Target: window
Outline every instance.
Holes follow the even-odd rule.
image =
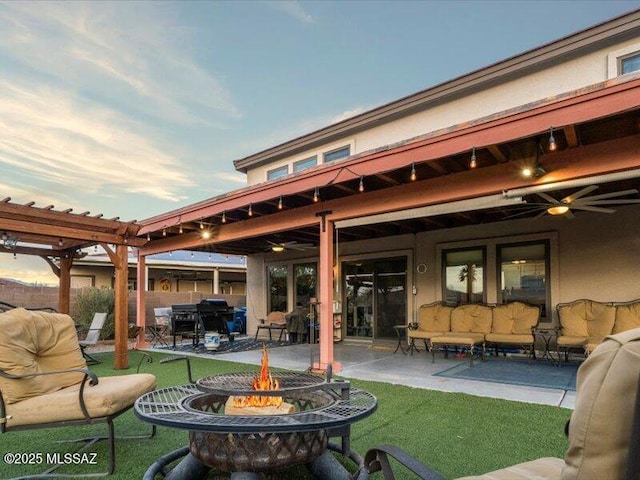
[[[287,266],[268,266],[268,286],[269,290],[268,307],[268,312],[275,311],[280,311],[284,312],[288,311],[287,304]]]
[[[267,173],[267,180],[274,180],[278,178],[282,177],[288,174],[288,165],[284,165],[286,166],[279,167],[275,169],[269,170]]]
[[[480,303],[485,301],[484,275],[485,255],[485,248],[473,248],[475,249],[453,250],[443,251],[443,298],[446,303],[452,305],[456,305],[472,303]]]
[[[640,52],[636,52],[636,53],[620,59],[620,65],[619,69],[621,74],[625,74],[637,71],[640,71]]]
[[[298,172],[317,165],[317,156],[315,156],[295,162],[294,162],[293,166],[293,170],[294,172]]]
[[[541,310],[541,319],[547,317],[550,282],[549,277],[549,242],[544,241],[540,242],[505,245],[499,245],[497,251],[498,256],[500,289],[499,298],[502,303],[519,301],[539,306]]]
[[[310,303],[310,298],[315,297],[317,298],[316,291],[317,276],[315,263],[308,264],[300,264],[294,266],[295,272],[295,288],[296,306],[300,305],[304,307],[308,307]]]
[[[324,163],[331,162],[343,158],[350,156],[350,146],[348,145],[329,152],[324,153]]]

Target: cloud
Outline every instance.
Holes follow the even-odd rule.
[[[293,0],[280,0],[276,1],[270,1],[266,4],[275,10],[279,11],[288,15],[303,23],[314,23],[314,18],[309,14],[305,11],[300,2]]]

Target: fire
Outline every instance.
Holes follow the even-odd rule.
[[[260,373],[259,377],[254,378],[252,385],[252,390],[279,390],[280,386],[279,380],[271,375],[268,368],[268,354],[266,346],[264,344]],[[233,398],[233,406],[242,408],[247,407],[256,407],[279,406],[283,404],[283,397],[269,396],[249,395],[251,396],[237,396]]]

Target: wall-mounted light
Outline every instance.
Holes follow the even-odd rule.
[[[313,198],[313,202],[316,203],[319,201],[320,196],[319,192],[319,188],[320,187],[316,186],[314,192]]]
[[[469,168],[473,169],[477,167],[476,149],[473,146],[472,153],[469,164]]]
[[[566,213],[570,210],[569,206],[565,205],[556,205],[551,207],[550,207],[545,211],[551,215],[562,215]]]
[[[415,167],[415,162],[413,162],[411,168],[410,179],[411,181],[415,181],[417,178]]]
[[[282,210],[283,208],[283,199],[282,195],[280,195],[278,203],[278,210]]]
[[[358,190],[360,192],[364,192],[364,185],[363,180],[364,176],[362,175],[361,174]]]
[[[557,145],[553,134],[553,126],[550,127],[549,144],[549,151],[554,151],[557,149]]]

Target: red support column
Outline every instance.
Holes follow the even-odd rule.
[[[326,220],[326,215],[321,218],[320,229],[319,263],[318,274],[319,298],[319,323],[320,327],[319,338],[320,355],[319,362],[313,365],[314,369],[324,371],[331,364],[333,373],[339,372],[341,368],[340,364],[334,361],[333,350],[333,302],[334,280],[333,276],[334,254],[334,247],[333,243],[334,235],[334,223],[330,221]]]
[[[137,285],[136,322],[137,326],[142,328],[136,342],[137,348],[147,347],[148,345],[145,334],[146,330],[146,293],[147,287],[146,256],[142,255],[138,250],[137,269]]]

